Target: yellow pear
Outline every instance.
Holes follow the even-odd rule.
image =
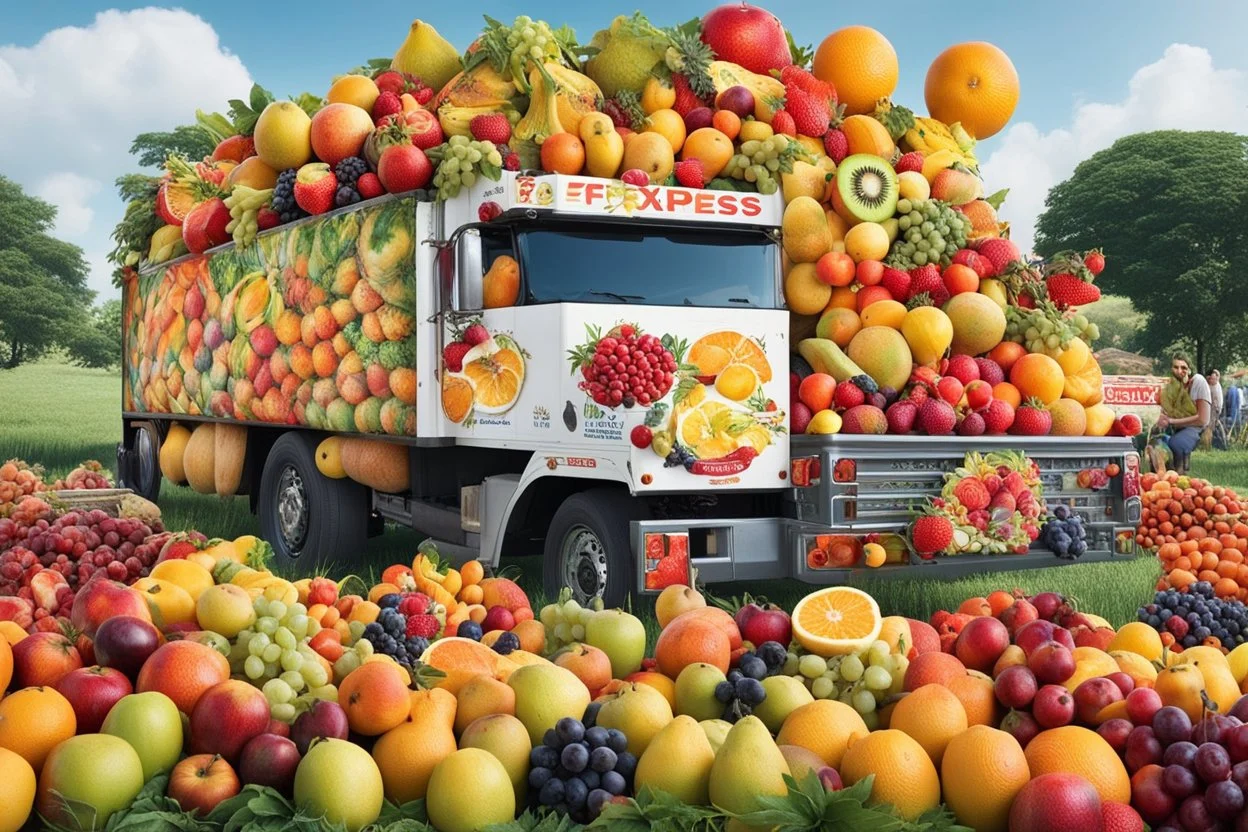
[[[656,689],[643,683],[629,683],[604,703],[597,716],[596,724],[608,729],[615,728],[623,732],[628,740],[627,751],[640,758],[656,735],[673,719],[672,708],[666,697]]]
[[[818,201],[822,200],[825,188],[826,173],[822,168],[804,161],[798,160],[793,163],[792,172],[781,173],[781,184],[784,200],[787,205],[799,196],[806,196]]]
[[[408,34],[392,59],[390,68],[419,77],[423,83],[436,91],[441,90],[462,68],[459,52],[429,24],[417,19],[412,22]]]
[[[583,118],[579,126],[579,134],[585,146],[587,172],[593,177],[614,178],[619,171],[624,155],[624,139],[615,129],[610,117],[602,113],[591,113]]]
[[[732,724],[722,719],[701,720],[699,723],[711,746],[714,752],[718,754],[726,738],[732,727]]]
[[[654,132],[632,134],[624,149],[622,166],[625,170],[640,169],[649,176],[652,183],[662,183],[671,173],[675,162],[672,144],[662,135]]]
[[[715,753],[699,723],[690,716],[682,715],[676,717],[657,733],[639,760],[635,774],[635,785],[638,790],[645,786],[672,794],[688,805],[706,805],[709,800],[709,778],[715,759]]]
[[[763,722],[753,715],[740,719],[729,732],[715,759],[710,776],[709,795],[712,805],[737,815],[761,809],[759,798],[767,795],[784,796],[789,792],[783,776],[790,774],[788,763]]]

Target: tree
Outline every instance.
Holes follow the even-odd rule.
[[[1045,256],[1063,249],[1103,248],[1108,265],[1097,281],[1103,290],[1129,298],[1137,310],[1147,316],[1147,326],[1138,334],[1136,347],[1158,357],[1178,345],[1192,350],[1199,368],[1248,357],[1248,294],[1244,283],[1248,259],[1248,137],[1224,132],[1157,131],[1124,137],[1080,164],[1071,177],[1050,190],[1037,225],[1036,251]]]
[[[1104,295],[1102,299],[1078,310],[1099,328],[1100,337],[1095,344],[1098,349],[1113,348],[1131,352],[1136,348],[1139,335],[1146,327],[1147,322],[1146,317],[1135,309],[1131,301],[1127,298],[1115,295]]]
[[[49,236],[57,210],[45,201],[26,195],[16,183],[0,175],[0,367],[11,368],[36,358],[54,346],[67,345],[89,323],[89,313],[94,293],[87,288],[87,266],[80,248]]]
[[[122,330],[122,307],[120,299],[111,299],[104,304],[86,311],[85,320],[79,321],[77,326],[71,328],[63,343],[72,362],[81,366],[96,368],[112,368],[120,363],[120,338]]]
[[[212,154],[218,142],[209,132],[199,125],[179,125],[169,132],[149,132],[139,134],[132,143],[130,153],[137,156],[140,164],[145,167],[162,168],[167,157],[173,153],[197,161]]]

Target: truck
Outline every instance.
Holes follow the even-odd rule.
[[[384,196],[261,232],[250,246],[227,245],[144,269],[125,284],[123,439],[117,454],[123,484],[155,500],[162,482],[162,445],[203,425],[230,425],[237,444],[216,442],[217,463],[233,463],[232,493],[246,494],[264,535],[285,563],[319,564],[354,554],[389,521],[417,529],[454,562],[474,558],[496,568],[502,555],[542,553],[542,584],[552,596],[566,585],[580,601],[597,596],[615,606],[630,592],[652,592],[697,578],[708,584],[790,578],[814,584],[842,583],[864,569],[863,545],[879,541],[888,553],[878,577],[942,576],[1061,563],[1036,543],[1021,553],[922,558],[905,541],[912,514],[972,454],[1017,453],[1034,462],[1049,505],[1066,504],[1088,523],[1087,561],[1130,558],[1140,512],[1138,455],[1125,437],[789,435],[792,398],[790,320],[782,289],[781,195],[625,183],[617,179],[505,170],[443,201],[424,191]],[[330,471],[317,456],[344,453],[349,444],[362,472]],[[1093,469],[1113,473],[1092,488],[1079,473]]]

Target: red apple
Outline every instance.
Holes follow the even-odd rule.
[[[1163,707],[1163,702],[1159,694],[1152,688],[1138,687],[1127,694],[1125,699],[1127,713],[1132,722],[1137,725],[1151,725],[1154,714]]]
[[[1075,702],[1070,693],[1061,685],[1053,684],[1046,684],[1038,690],[1032,704],[1032,713],[1037,723],[1044,729],[1061,727],[1067,725],[1072,721],[1075,711]]]
[[[1124,698],[1122,692],[1116,683],[1104,677],[1097,677],[1086,680],[1077,686],[1073,694],[1078,718],[1086,724],[1092,725],[1097,714],[1105,707]]]
[[[1016,709],[1026,708],[1030,706],[1037,692],[1038,686],[1036,679],[1031,670],[1024,666],[1017,665],[1005,668],[995,680],[994,691],[997,699],[1005,707]]]
[[[787,646],[791,640],[792,628],[790,616],[781,608],[771,604],[763,606],[751,603],[740,608],[734,617],[743,639],[757,646],[769,641],[774,641]]]
[[[238,794],[240,790],[240,782],[232,766],[218,754],[198,754],[186,758],[173,767],[168,784],[167,795],[177,801],[181,808],[188,813],[196,811],[205,816],[220,803]]]
[[[1135,682],[1133,678],[1124,672],[1119,671],[1109,674],[1105,677],[1116,684],[1125,697],[1133,691],[1135,687]]]
[[[250,683],[239,680],[228,680],[217,684],[205,691],[196,703],[190,717],[191,751],[197,754],[218,754],[233,764],[237,761],[244,745],[251,739],[267,729],[270,719],[270,707],[264,694]]]
[[[254,737],[244,746],[240,756],[238,773],[242,784],[254,784],[273,788],[285,795],[291,794],[296,770],[301,758],[300,754],[293,741],[285,737],[269,733],[263,733]]]
[[[118,670],[97,665],[74,670],[62,677],[56,684],[56,688],[70,703],[76,715],[78,734],[97,733],[112,706],[123,697],[134,692],[130,680]]]
[[[12,647],[13,687],[53,686],[68,673],[83,666],[82,658],[73,643],[59,631],[40,631],[27,636]]]
[[[1001,730],[1011,734],[1025,750],[1027,745],[1034,737],[1040,733],[1041,728],[1032,715],[1025,711],[1011,710],[1002,721]]]
[[[735,63],[752,72],[767,75],[773,70],[779,70],[792,64],[792,58],[783,26],[776,16],[764,9],[743,2],[724,4],[712,10],[703,18],[701,38],[714,52],[718,59]]]
[[[1134,727],[1129,720],[1120,718],[1111,718],[1102,723],[1096,730],[1120,755],[1125,752],[1127,740]]]
[[[1018,630],[1015,636],[1015,643],[1022,647],[1029,656],[1038,647],[1045,642],[1052,640],[1061,644],[1069,650],[1073,651],[1075,647],[1073,640],[1068,631],[1043,619],[1034,621]]]
[[[275,734],[282,737],[289,737],[291,727],[288,723],[274,719],[270,719],[269,725],[266,729],[265,733]]]
[[[489,609],[481,625],[483,633],[498,630],[510,631],[516,624],[513,614],[506,607],[500,606],[494,606]]]
[[[959,635],[955,645],[955,653],[967,668],[987,673],[991,671],[995,663],[1010,643],[1009,634],[1005,625],[995,618],[988,616],[978,616],[966,624]]]
[[[1103,651],[1107,651],[1116,634],[1114,630],[1107,627],[1091,628],[1079,626],[1071,630],[1074,642],[1077,647],[1087,646],[1094,647]]]
[[[940,636],[933,626],[923,621],[908,618],[912,642],[907,658],[912,660],[918,655],[928,652],[940,652]]]
[[[1076,663],[1070,650],[1056,641],[1050,641],[1041,645],[1029,655],[1028,666],[1041,684],[1059,684],[1075,673]]]
[[[1058,612],[1060,607],[1065,603],[1065,599],[1060,594],[1052,592],[1044,592],[1036,595],[1028,599],[1036,608],[1041,619],[1046,620],[1052,620]]]
[[[290,737],[301,754],[306,754],[313,739],[320,738],[347,739],[349,734],[349,723],[344,709],[338,703],[319,699],[314,701],[310,708],[296,718],[290,729]]]
[[[132,679],[136,677],[143,664],[160,644],[160,633],[149,620],[127,615],[119,615],[106,619],[97,629],[94,641],[94,650],[96,661],[103,666],[117,669]]]
[[[71,613],[71,621],[75,628],[94,638],[98,627],[110,617],[121,615],[132,616],[151,623],[151,616],[148,606],[142,594],[119,582],[108,579],[104,570],[97,570],[86,583],[79,588],[75,596]]]
[[[1011,606],[1002,611],[999,617],[1005,626],[1013,638],[1022,627],[1038,619],[1038,614],[1034,606],[1024,599],[1017,599]]]

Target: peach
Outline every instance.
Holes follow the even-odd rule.
[[[151,617],[147,604],[142,594],[116,581],[108,580],[101,569],[79,590],[72,605],[71,620],[74,627],[92,637],[101,623],[112,616],[125,615],[134,617],[150,623]]]
[[[369,113],[356,105],[345,103],[331,103],[320,109],[312,119],[310,136],[312,148],[318,158],[332,167],[345,158],[359,155],[367,138],[374,131],[374,123]]]

